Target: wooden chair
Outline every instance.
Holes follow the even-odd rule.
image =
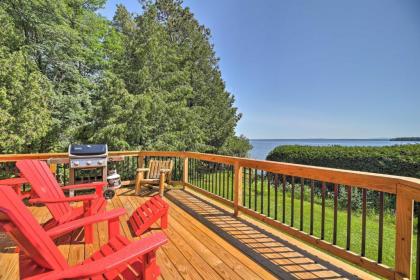
[[[140,195],[142,186],[149,185],[159,185],[159,192],[160,196],[163,196],[165,185],[171,185],[171,174],[173,167],[173,160],[150,160],[148,168],[138,168],[137,171],[135,183],[135,191],[136,195]]]
[[[7,233],[19,246],[19,267],[20,279],[42,279],[46,280],[63,279],[136,279],[153,280],[159,278],[160,270],[156,262],[156,252],[160,246],[167,242],[166,236],[162,233],[157,233],[134,242],[130,241],[119,233],[119,216],[125,213],[125,210],[110,217],[108,221],[109,226],[108,243],[104,245],[83,262],[70,267],[51,237],[51,233],[44,230],[37,222],[10,186],[0,186],[0,230]],[[63,232],[68,232],[69,228],[65,226],[60,226],[53,229],[54,233]]]
[[[35,203],[41,203],[46,205],[52,215],[52,219],[43,224],[45,229],[49,229],[56,226],[65,224],[83,217],[89,216],[104,212],[106,207],[106,201],[103,197],[102,192],[106,182],[98,182],[61,187],[45,162],[37,160],[23,160],[17,161],[16,165],[23,177],[28,181],[31,186],[31,198],[28,202]],[[65,197],[63,190],[80,189],[96,189],[96,194],[83,195],[72,197]],[[90,244],[93,240],[93,229],[91,225],[85,225],[85,242]],[[72,207],[69,203],[79,201],[83,202],[83,207]]]

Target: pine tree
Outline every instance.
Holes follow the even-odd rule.
[[[66,0],[62,1],[28,0],[5,0],[0,2],[0,119],[0,152],[11,152],[62,151],[72,142],[107,142],[111,149],[138,149],[187,150],[242,155],[250,148],[248,140],[243,137],[236,137],[234,131],[240,116],[235,108],[233,95],[226,91],[218,65],[218,60],[211,44],[210,31],[198,23],[193,14],[177,0],[141,1],[143,10],[140,15],[130,14],[124,6],[119,5],[112,23],[95,13],[106,0]]]
[[[194,150],[209,152],[228,152],[231,146],[242,145],[246,151],[250,148],[248,140],[234,136],[234,129],[240,117],[233,105],[234,97],[226,91],[218,66],[218,62],[210,42],[210,31],[198,23],[188,8],[182,8],[182,1],[162,0],[160,1],[143,1],[143,13],[136,17],[131,14],[122,6],[118,6],[113,24],[123,35],[125,54],[116,58],[113,69],[119,78],[123,80],[129,93],[143,100],[141,106],[135,106],[142,111],[134,115],[142,116],[142,120],[134,118],[131,122],[139,125],[133,128],[138,137],[127,137],[129,145],[149,149],[171,149]]]

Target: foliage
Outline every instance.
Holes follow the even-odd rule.
[[[241,116],[233,106],[234,96],[226,91],[218,65],[218,60],[211,44],[210,30],[198,23],[193,14],[178,0],[141,1],[142,6],[139,15],[130,14],[123,5],[118,6],[113,22],[97,15],[96,11],[105,4],[105,0],[71,0],[57,1],[35,0],[5,0],[0,3],[0,60],[0,94],[2,134],[0,152],[43,151],[63,150],[71,142],[107,142],[111,149],[137,149],[192,150],[206,152],[219,152],[244,156],[250,148],[247,138],[235,136],[234,129]],[[28,128],[30,120],[37,125]]]
[[[268,160],[296,163],[301,164],[335,168],[370,172],[420,178],[420,144],[415,145],[400,145],[381,147],[355,147],[333,146],[322,147],[293,145],[287,146],[279,146],[272,150],[267,157]],[[379,192],[368,190],[367,195],[369,206],[373,209],[379,209]],[[361,189],[353,189],[352,194],[352,209],[361,209],[362,202]],[[386,196],[384,202],[384,210],[392,213],[395,209],[395,196]],[[339,207],[345,208],[347,204],[347,192],[341,191],[338,198]],[[327,187],[332,191],[332,186],[330,183]]]
[[[309,165],[337,168],[378,173],[404,176],[420,178],[420,144],[411,145],[400,145],[381,147],[353,147],[333,146],[321,147],[293,145],[287,146],[279,146],[272,150],[267,157],[268,160],[287,162]]]
[[[19,51],[12,53],[5,53],[0,51],[0,150],[7,152],[28,152],[37,149],[42,146],[42,139],[47,133],[51,122],[51,117],[48,107],[51,96],[51,85],[47,78],[38,71],[33,63],[27,59],[27,55],[23,52]]]
[[[248,151],[252,149],[252,145],[250,144],[248,140],[245,136],[242,135],[238,137],[236,136],[228,138],[221,150],[220,153],[221,154],[236,156],[242,157],[241,156],[247,155]]]

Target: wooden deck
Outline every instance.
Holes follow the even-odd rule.
[[[290,237],[283,237],[273,234],[270,230],[258,227],[244,219],[234,218],[230,213],[215,205],[211,204],[188,192],[181,190],[172,190],[167,193],[170,209],[169,228],[164,230],[170,241],[158,251],[158,262],[161,268],[161,279],[319,279],[336,279],[371,278],[367,274],[331,257],[319,258],[326,255],[310,249],[306,250],[306,246],[299,243],[292,244]],[[79,237],[80,233],[75,233],[65,240],[58,240],[60,249],[67,258],[70,265],[78,263],[82,261],[107,241],[106,223],[101,223],[95,226],[94,244],[85,246]],[[108,205],[109,209],[123,207],[127,210],[127,214],[122,217],[121,222],[122,233],[130,239],[134,239],[126,222],[129,216],[139,204],[148,197],[134,196],[132,189],[121,189],[118,194]],[[17,257],[13,250],[13,245],[9,240],[0,238],[0,279],[18,279],[18,268]],[[45,207],[30,207],[33,213],[41,223],[50,217],[48,211]],[[160,230],[157,224],[147,235]]]

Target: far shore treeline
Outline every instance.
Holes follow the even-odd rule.
[[[130,14],[123,5],[118,5],[114,18],[110,21],[96,13],[104,5],[106,0],[64,1],[30,0],[2,0],[0,7],[0,153],[12,153],[64,151],[68,144],[80,142],[91,143],[108,143],[111,150],[141,149],[156,150],[188,150],[244,156],[252,148],[245,137],[235,137],[235,128],[241,116],[233,105],[235,97],[227,91],[218,66],[218,61],[210,41],[210,30],[198,22],[188,8],[184,8],[180,0],[141,0],[137,14]]]
[[[320,146],[309,146],[291,145],[279,146],[272,150],[267,157],[267,160],[286,162],[309,165],[361,171],[420,178],[420,144],[408,144],[406,145],[400,145],[377,147]]]
[[[396,138],[391,138],[390,141],[420,141],[420,137],[398,137]]]

